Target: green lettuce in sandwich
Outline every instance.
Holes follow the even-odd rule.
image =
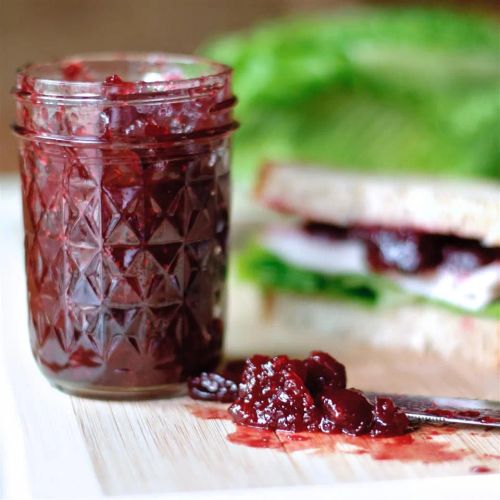
[[[284,163],[266,165],[261,171],[255,194],[261,205],[283,214],[282,220],[268,225],[239,258],[239,271],[244,278],[255,283],[263,290],[268,317],[305,333],[323,332],[341,337],[345,335],[376,345],[399,345],[420,350],[430,350],[452,357],[460,357],[500,367],[500,185],[482,180],[438,179],[416,175],[369,174]]]
[[[435,351],[444,356],[500,366],[500,124],[498,24],[477,15],[414,8],[365,10],[272,22],[250,31],[223,38],[206,48],[208,54],[235,67],[234,84],[240,103],[237,112],[243,126],[236,135],[234,156],[236,188],[256,182],[256,197],[260,204],[283,215],[283,222],[264,229],[238,259],[240,275],[262,288],[269,320],[279,322],[306,335],[320,333],[343,338],[347,336],[369,344]]]

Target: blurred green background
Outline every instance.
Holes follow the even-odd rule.
[[[315,162],[369,170],[399,172],[413,171],[446,175],[500,178],[500,61],[498,24],[487,17],[439,9],[399,8],[364,8],[329,14],[296,17],[264,25],[247,33],[226,37],[208,46],[204,52],[235,67],[235,90],[240,99],[238,114],[243,126],[236,137],[234,166],[239,179],[250,180],[257,166],[266,160]]]
[[[9,132],[14,107],[9,93],[16,67],[24,63],[95,50],[161,50],[173,52],[202,52],[235,66],[235,90],[240,99],[237,114],[243,125],[235,137],[234,173],[239,185],[249,185],[257,166],[264,160],[298,160],[364,169],[398,171],[414,170],[427,172],[496,178],[500,176],[499,132],[500,128],[498,2],[482,1],[400,2],[301,0],[145,0],[139,3],[128,0],[87,1],[67,0],[5,0],[0,3],[0,171],[16,171],[17,165],[14,139]]]

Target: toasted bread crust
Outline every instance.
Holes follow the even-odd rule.
[[[382,225],[389,227],[408,227],[439,234],[451,234],[462,237],[476,239],[488,246],[500,246],[500,185],[493,182],[443,179],[434,179],[419,177],[386,176],[336,170],[311,166],[267,163],[261,171],[255,191],[256,198],[267,207],[282,212],[291,213],[304,219],[346,226],[357,224]]]
[[[390,308],[369,309],[356,305],[320,298],[278,293],[271,297],[268,292],[263,298],[263,306],[266,311],[266,321],[281,324],[288,330],[303,335],[328,335],[340,340],[348,338],[371,347],[400,348],[421,352],[429,352],[450,360],[459,359],[479,365],[500,369],[500,320],[480,318],[458,314],[445,309],[425,304],[416,304]]]

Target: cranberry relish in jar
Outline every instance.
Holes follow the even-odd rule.
[[[179,393],[187,376],[214,369],[220,358],[224,325],[226,260],[228,228],[230,132],[236,128],[232,115],[231,71],[228,67],[199,58],[158,54],[105,54],[25,67],[19,71],[16,88],[17,120],[14,129],[19,138],[25,233],[25,247],[32,351],[43,372],[55,386],[74,394],[108,398],[152,397]]]

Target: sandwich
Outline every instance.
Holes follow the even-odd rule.
[[[246,235],[249,224],[265,215],[267,227],[239,257],[240,275],[260,286],[268,321],[280,322],[303,335],[324,334],[376,345],[409,347],[499,366],[499,260],[500,102],[498,98],[498,20],[484,15],[425,7],[381,7],[342,10],[282,18],[214,40],[202,49],[205,54],[234,68],[234,86],[239,102],[235,112],[242,126],[235,135],[232,176],[234,183],[233,227]],[[248,194],[255,182],[257,202],[282,216],[273,224],[268,213],[257,212]],[[262,162],[274,162],[260,170]]]
[[[279,222],[268,225],[239,258],[239,271],[244,278],[255,283],[262,289],[268,321],[277,321],[304,335],[330,335],[341,339],[347,337],[374,346],[402,347],[420,351],[431,351],[448,358],[456,358],[491,366],[500,367],[500,186],[492,181],[373,174],[296,164],[272,163],[261,169],[255,191],[257,202],[282,215]]]

